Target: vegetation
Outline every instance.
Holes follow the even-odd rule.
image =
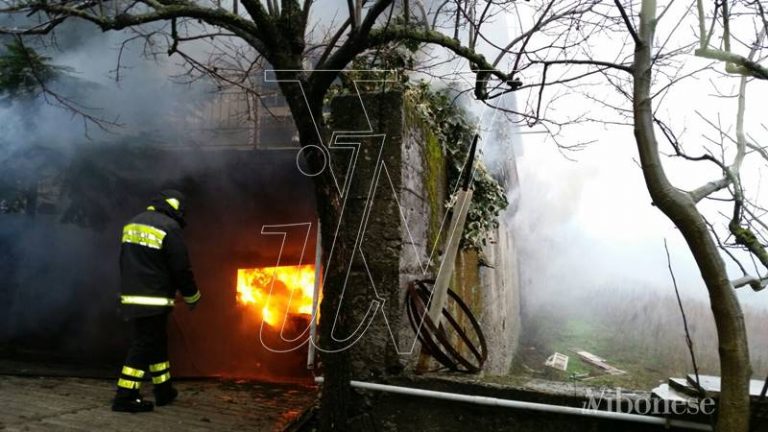
[[[425,82],[406,85],[406,102],[418,124],[430,126],[425,128],[441,146],[446,157],[448,192],[456,190],[467,161],[469,146],[475,133],[477,125],[466,111],[455,102],[459,99],[451,89],[434,90]],[[472,186],[474,190],[473,199],[470,206],[462,239],[462,247],[480,250],[485,245],[490,233],[499,226],[498,219],[499,215],[508,205],[506,191],[490,174],[485,165],[478,157],[476,161]],[[448,202],[445,206],[450,207],[454,203]]]
[[[50,58],[39,54],[32,48],[25,45],[21,39],[15,39],[5,45],[5,51],[0,53],[0,96],[5,96],[6,99],[15,99],[21,97],[33,97],[42,92],[46,84],[58,77],[68,69],[50,64]]]
[[[649,390],[670,377],[683,377],[691,372],[690,358],[681,324],[681,316],[672,293],[662,294],[653,289],[626,289],[619,296],[614,289],[608,287],[580,296],[575,296],[538,305],[531,310],[526,318],[526,330],[522,336],[520,353],[512,367],[512,375],[567,380],[575,378],[586,384]],[[709,308],[705,301],[685,299],[685,308],[701,374],[719,374],[716,333]],[[752,346],[768,346],[768,333],[763,322],[764,308],[746,306],[744,312],[747,329]],[[628,373],[623,375],[608,375],[578,358],[572,350],[586,350],[607,359],[610,364]],[[555,351],[570,356],[568,371],[564,373],[544,366],[544,360]],[[763,353],[753,352],[751,362],[755,371],[768,370],[768,359]]]
[[[456,190],[468,158],[469,147],[477,129],[477,120],[460,104],[461,98],[453,88],[434,89],[427,81],[411,81],[406,74],[399,74],[393,79],[385,74],[378,74],[382,81],[365,82],[363,73],[352,72],[345,75],[341,85],[333,87],[327,97],[331,98],[343,94],[352,94],[356,91],[370,92],[399,91],[403,93],[408,120],[419,126],[425,135],[424,149],[428,165],[443,164],[447,179],[446,190],[451,194]],[[508,205],[506,191],[489,172],[478,154],[475,163],[472,186],[474,191],[462,237],[461,248],[482,250],[493,230],[499,227],[498,216]],[[377,68],[383,70],[396,70],[406,67],[413,67],[415,49],[403,46],[384,49],[356,59],[352,68],[367,71]],[[430,229],[431,233],[430,240],[435,240],[440,222],[439,218],[432,217]],[[453,205],[453,195],[443,205],[449,210]],[[435,188],[437,179],[430,179],[427,188]],[[432,200],[439,194],[433,190],[427,190]],[[429,171],[443,171],[435,166],[427,166]]]

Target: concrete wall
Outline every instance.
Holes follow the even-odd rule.
[[[372,196],[373,206],[363,233],[362,249],[365,263],[358,254],[354,260],[345,297],[350,296],[354,322],[362,322],[373,295],[385,301],[386,323],[381,314],[375,317],[367,331],[353,349],[353,369],[358,378],[377,376],[405,368],[411,371],[420,350],[405,314],[405,296],[408,283],[418,279],[433,278],[441,256],[444,237],[440,231],[448,229],[448,221],[441,225],[446,216],[445,203],[448,198],[443,144],[438,142],[428,124],[422,124],[397,93],[363,95],[363,101],[372,124],[372,134],[386,134],[383,145],[375,138],[358,137],[341,141],[357,141],[361,143],[350,188],[345,223],[361,224],[367,199]],[[503,222],[481,255],[473,251],[463,252],[458,258],[452,287],[467,302],[482,325],[490,347],[485,372],[493,374],[507,374],[516,347],[519,330],[519,294],[517,257],[511,232]],[[357,96],[337,97],[332,104],[333,127],[337,130],[368,130],[368,124]],[[371,180],[377,173],[376,160],[387,167],[371,196]],[[359,231],[346,224],[343,235],[349,243]],[[340,174],[346,172],[347,164],[339,163],[336,169]],[[394,334],[390,336],[387,321]]]
[[[346,185],[346,201],[337,240],[345,246],[331,258],[330,265],[350,266],[341,307],[345,309],[352,329],[358,328],[358,332],[347,335],[337,334],[337,338],[350,338],[350,351],[353,375],[360,379],[375,378],[386,373],[398,373],[401,367],[390,330],[397,334],[402,325],[400,318],[403,307],[400,284],[400,259],[403,248],[400,211],[397,202],[402,190],[401,173],[403,169],[402,137],[403,133],[403,111],[402,96],[398,93],[367,95],[363,100],[372,124],[370,126],[357,96],[335,98],[330,106],[335,130],[356,131],[342,134],[331,146],[331,165],[340,184]],[[345,251],[352,256],[337,256]],[[375,312],[371,320],[368,314]]]
[[[355,430],[364,431],[375,430],[385,432],[463,432],[467,431],[572,432],[622,432],[682,431],[682,429],[624,421],[600,419],[589,417],[498,407],[373,391],[366,391],[365,395],[369,398],[372,409],[368,414],[359,419]],[[581,387],[577,389],[569,384],[540,383],[532,382],[516,386],[475,383],[453,379],[445,379],[426,377],[394,379],[390,384],[436,391],[582,408],[593,402],[602,410],[607,410],[610,399],[615,404],[617,393],[611,390]],[[628,400],[639,399],[649,400],[650,394],[623,391],[621,395],[623,412],[629,412]],[[684,420],[707,424],[710,419],[699,417],[683,417]],[[590,396],[599,399],[590,401]]]
[[[413,107],[405,105],[405,121],[403,125],[405,136],[403,141],[404,169],[401,174],[403,184],[400,201],[404,216],[404,222],[401,228],[401,236],[403,240],[403,252],[400,258],[400,279],[401,297],[405,300],[408,285],[413,281],[435,278],[442,258],[449,216],[444,205],[448,198],[447,174],[444,147],[433,133],[428,124],[424,124],[412,111]],[[401,336],[399,348],[402,353],[408,353],[400,356],[409,372],[413,372],[418,362],[421,346],[407,318],[405,307],[401,311]]]
[[[479,302],[481,306],[477,316],[485,334],[489,348],[489,355],[484,368],[485,373],[496,375],[507,374],[518,345],[521,326],[520,309],[519,264],[515,241],[511,229],[506,222],[502,222],[483,251],[486,265],[482,265],[479,270],[481,292]]]

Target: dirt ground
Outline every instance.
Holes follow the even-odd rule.
[[[192,381],[180,381],[175,384],[181,393],[179,399],[170,406],[156,408],[154,412],[138,414],[115,413],[110,410],[114,389],[113,380],[58,377],[25,377],[0,375],[0,431],[99,431],[108,432],[151,431],[155,432],[176,431],[192,432],[201,431],[281,431],[315,401],[316,389],[308,386],[210,380]],[[145,385],[144,396],[151,400],[151,385]]]

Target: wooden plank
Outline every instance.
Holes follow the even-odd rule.
[[[473,189],[467,190],[459,190],[457,193],[457,199],[453,209],[452,217],[448,232],[447,243],[440,267],[434,286],[428,314],[437,329],[439,328],[443,309],[446,303],[448,287],[451,279],[466,219],[473,195]]]
[[[583,360],[606,371],[609,374],[614,375],[618,375],[625,374],[626,372],[610,365],[606,361],[606,360],[598,356],[583,350],[574,350],[579,357]]]
[[[447,293],[454,268],[463,231],[473,194],[473,189],[467,190],[458,190],[457,198],[453,208],[452,218],[447,233],[447,243],[445,247],[445,252],[442,258],[429,303],[429,309],[427,313],[436,328],[440,328],[443,309],[447,300]],[[431,358],[422,347],[416,369],[417,373],[424,373],[429,367]],[[422,325],[420,331],[429,331],[426,325]]]

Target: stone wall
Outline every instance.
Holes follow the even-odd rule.
[[[352,349],[354,375],[361,379],[412,368],[420,351],[405,314],[406,286],[413,280],[433,277],[442,252],[441,224],[446,216],[445,204],[448,198],[443,144],[437,141],[428,124],[422,124],[404,103],[400,93],[363,95],[364,112],[357,96],[338,97],[333,101],[331,111],[334,129],[348,131],[368,131],[366,111],[373,130],[367,135],[386,134],[382,147],[380,137],[364,137],[354,132],[344,133],[339,142],[360,142],[360,153],[355,162],[348,200],[343,233],[344,241],[355,242],[353,237],[362,232],[361,254],[355,255],[346,294],[353,309],[353,323],[362,322],[373,297],[383,300],[385,315],[377,314],[364,335]],[[470,306],[483,328],[490,347],[485,372],[493,374],[507,374],[516,347],[519,330],[519,308],[518,267],[513,238],[503,222],[481,255],[473,251],[462,252],[458,258],[452,286]],[[364,230],[353,229],[366,217],[365,210],[370,197],[372,205]],[[348,171],[346,162],[335,167],[340,176]],[[378,175],[377,187],[372,187],[372,179]],[[445,220],[442,229],[447,230],[449,220]]]
[[[372,409],[357,430],[391,432],[463,432],[467,431],[568,432],[643,432],[682,431],[687,429],[659,426],[622,420],[611,420],[599,418],[485,405],[377,391],[365,391],[366,397],[370,398]],[[435,391],[579,408],[590,407],[609,411],[609,400],[616,406],[617,391],[601,388],[575,387],[571,384],[533,381],[510,385],[501,385],[432,377],[404,377],[391,380],[391,385]],[[650,394],[643,392],[632,392],[624,390],[620,395],[623,412],[629,412],[628,401],[637,399],[650,400]],[[706,417],[688,416],[679,419],[706,425],[710,419]]]
[[[345,289],[342,307],[347,311],[347,317],[358,331],[351,335],[336,335],[341,338],[350,337],[353,376],[362,379],[375,378],[386,373],[400,372],[400,363],[389,328],[397,329],[401,327],[400,312],[403,308],[400,283],[400,259],[403,248],[400,211],[397,203],[402,187],[400,175],[403,169],[402,137],[403,133],[403,110],[402,95],[397,92],[364,96],[365,111],[356,96],[334,98],[330,106],[335,130],[354,131],[341,133],[331,144],[332,166],[340,185],[346,185],[346,202],[337,241],[345,243],[349,251],[354,251]],[[331,265],[349,265],[349,257],[332,258]],[[371,320],[369,313],[376,314]]]
[[[521,326],[520,313],[519,265],[515,241],[508,223],[504,218],[484,251],[486,264],[480,267],[479,275],[481,290],[479,302],[482,307],[477,316],[482,327],[489,347],[489,356],[484,368],[485,373],[496,375],[507,375],[518,344]]]
[[[403,306],[399,312],[402,325],[399,330],[399,351],[406,354],[401,356],[401,360],[405,365],[412,366],[418,354],[420,346],[405,314],[406,290],[409,283],[414,280],[423,279],[433,274],[435,266],[431,255],[435,247],[433,231],[437,230],[431,220],[442,218],[444,212],[435,195],[441,199],[445,193],[444,188],[438,189],[438,185],[443,185],[445,181],[445,171],[438,172],[427,164],[428,155],[426,146],[427,140],[424,129],[415,127],[407,121],[404,125],[405,138],[402,145],[403,165],[401,176],[402,188],[400,194],[400,203],[403,219],[400,229],[403,246],[399,264],[400,301]],[[437,153],[438,165],[444,162],[440,153]],[[428,186],[430,177],[434,180],[432,185]]]

